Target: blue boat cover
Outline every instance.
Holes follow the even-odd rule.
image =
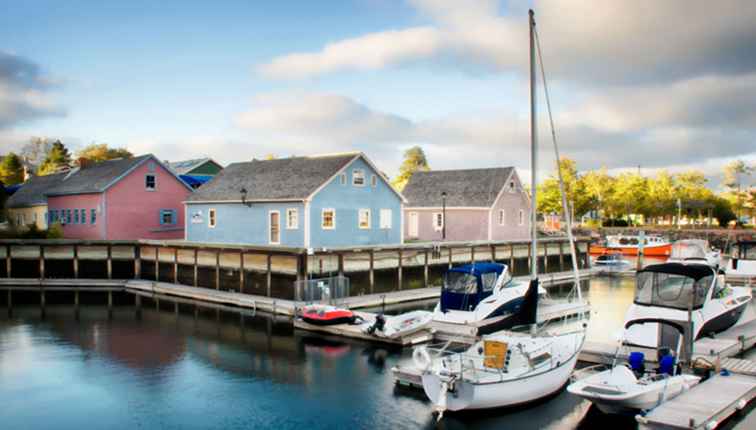
[[[193,188],[196,188],[212,179],[212,176],[200,175],[179,175],[180,179]]]
[[[447,271],[447,276],[451,273],[458,273],[469,274],[475,277],[476,281],[476,286],[475,291],[464,293],[456,292],[449,290],[445,279],[440,302],[442,311],[455,310],[471,311],[476,307],[478,303],[492,294],[493,288],[484,289],[483,284],[482,275],[489,273],[495,273],[497,279],[502,274],[506,267],[504,264],[496,263],[474,263],[453,267]]]

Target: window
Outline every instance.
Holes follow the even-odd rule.
[[[80,209],[80,223],[82,224],[86,224],[87,217],[86,214],[86,209]]]
[[[148,163],[148,171],[151,172],[155,172],[156,170],[156,163],[152,161]]]
[[[381,209],[379,215],[379,224],[381,229],[392,229],[392,209]]]
[[[525,224],[525,215],[523,209],[519,210],[519,225],[522,226]]]
[[[17,214],[16,220],[16,224],[17,226],[21,226],[22,224],[22,218],[21,214]]]
[[[96,224],[96,209],[92,208],[90,211],[90,222],[92,225]]]
[[[371,213],[370,209],[358,209],[358,227],[361,229],[371,229]]]
[[[74,224],[79,224],[79,211],[78,209],[74,209]]]
[[[340,176],[340,184],[342,185],[346,185],[347,181],[347,177],[346,173],[341,173]]]
[[[152,191],[156,190],[156,176],[152,174],[147,174],[145,177],[145,189],[148,191]]]
[[[514,181],[510,181],[509,184],[509,191],[510,193],[514,193],[516,190],[515,183]]]
[[[499,210],[498,215],[498,223],[500,226],[504,226],[506,222],[506,214],[505,210],[501,209],[503,210]]]
[[[298,208],[288,208],[286,211],[286,229],[298,229]]]
[[[160,212],[160,225],[176,225],[176,211],[171,209],[162,209]]]
[[[216,209],[209,209],[208,214],[208,227],[211,228],[215,228],[217,223],[216,214]]]
[[[377,177],[376,175],[372,175],[371,178],[371,187],[375,188],[377,185]]]
[[[322,214],[321,225],[322,229],[335,229],[335,209],[323,209]]]
[[[353,173],[352,178],[352,182],[354,186],[364,186],[365,184],[365,174],[364,170],[360,169],[354,169],[352,173]]]
[[[279,211],[269,211],[269,244],[280,244],[280,215]]]
[[[439,212],[440,213],[434,213],[433,216],[433,224],[434,230],[439,231],[443,229],[444,224],[443,213]]]

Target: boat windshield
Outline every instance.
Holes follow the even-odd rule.
[[[673,259],[683,260],[688,259],[706,259],[706,254],[704,248],[700,244],[696,243],[675,243],[672,248],[670,258]]]
[[[656,272],[640,272],[637,276],[637,281],[634,301],[636,304],[668,307],[687,311],[692,299],[693,310],[702,307],[713,279],[713,275],[704,277],[697,281],[693,278],[684,275]],[[695,288],[696,295],[692,297]]]
[[[444,289],[449,292],[460,294],[472,294],[476,293],[477,287],[477,278],[472,274],[461,272],[449,271],[445,276]]]

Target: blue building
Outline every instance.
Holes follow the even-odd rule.
[[[231,164],[191,195],[186,203],[186,240],[195,242],[261,245],[277,245],[290,247],[321,248],[345,246],[402,244],[402,212],[403,196],[391,186],[387,179],[363,153],[346,153],[341,154],[252,161]]]

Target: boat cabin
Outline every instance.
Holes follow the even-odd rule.
[[[607,236],[607,242],[609,246],[638,246],[641,242],[641,236],[634,236],[618,235],[616,236]],[[654,246],[663,245],[668,243],[663,237],[655,235],[646,235],[642,241],[644,246]]]
[[[595,263],[597,264],[612,265],[621,264],[625,262],[625,261],[620,253],[612,253],[608,254],[601,255],[597,257]]]
[[[686,260],[707,260],[707,250],[709,249],[708,242],[704,240],[697,240],[693,239],[691,240],[683,240],[675,242],[672,246],[672,250],[670,255],[670,259],[685,261]]]
[[[502,285],[508,283],[511,279],[506,265],[497,263],[474,263],[451,268],[446,272],[440,303],[442,312],[449,310],[471,311],[482,301],[492,295],[501,275],[505,273],[505,278],[500,282]]]
[[[692,310],[701,309],[709,296],[709,290],[714,287],[712,297],[717,297],[723,293],[726,287],[716,282],[716,272],[709,266],[698,264],[664,263],[666,264],[651,265],[638,272],[637,276],[634,303],[643,306],[655,306],[683,310],[687,310],[692,306]]]

